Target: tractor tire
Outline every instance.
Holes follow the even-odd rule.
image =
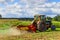
[[[56,30],[56,26],[54,25],[52,25],[51,28],[52,31]]]
[[[45,25],[41,23],[40,22],[39,29],[37,29],[41,32],[48,30],[47,29]]]
[[[41,28],[42,29],[38,31],[43,32],[47,30],[48,29],[44,26],[45,27]]]

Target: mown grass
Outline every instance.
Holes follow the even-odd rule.
[[[51,32],[43,32],[35,33],[31,33],[27,34],[29,33],[17,36],[7,36],[3,39],[5,40],[6,37],[6,40],[60,40],[60,32],[53,31]]]

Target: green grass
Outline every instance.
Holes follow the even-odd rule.
[[[60,22],[56,21],[52,21],[52,25],[54,25],[58,28],[60,28]]]
[[[26,26],[31,24],[31,21],[21,21],[20,20],[19,25],[25,25]]]
[[[3,40],[39,40],[37,39],[42,40],[42,39],[51,40],[57,40],[58,37],[60,37],[60,22],[54,21],[52,21],[53,25],[57,26],[56,27],[56,31],[53,31],[50,29],[44,32],[39,32],[38,30],[38,33],[32,33],[28,34],[28,33],[23,35],[15,36],[8,36]],[[11,21],[5,20],[7,21],[2,20],[4,21],[0,21],[0,29],[4,29],[5,30],[0,30],[0,33],[4,34],[8,32],[8,28],[9,28],[13,25],[26,25],[24,26],[31,24],[31,21],[26,21],[14,20],[16,21],[12,20]]]
[[[24,26],[29,25],[31,24],[31,21],[27,21],[17,20],[3,20],[1,21],[0,19],[0,29],[7,29],[11,27],[13,25],[26,25]],[[55,25],[56,26],[56,30],[60,30],[60,22],[54,21],[52,21],[52,25]],[[48,31],[52,30],[50,29],[48,30],[46,31]]]
[[[10,19],[12,20],[3,20],[1,21],[0,19],[0,29],[5,29],[10,27],[14,25],[22,25],[26,26],[31,24],[32,21],[28,21],[16,20]],[[60,22],[54,21],[52,21],[52,25],[54,25],[58,28],[60,28]]]

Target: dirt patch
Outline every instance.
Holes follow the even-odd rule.
[[[29,32],[17,29],[16,27],[14,27],[10,28],[5,30],[7,31],[3,30],[5,32],[2,33],[0,32],[1,35],[5,35],[8,36],[15,35],[13,36],[18,35],[22,35],[28,33],[29,33]]]
[[[20,38],[19,37],[24,34],[29,33],[29,32],[16,29],[16,27],[14,27],[7,29],[8,30],[4,33],[0,33],[0,40],[6,40],[4,39],[9,40],[15,39],[14,40],[18,38],[16,37]]]
[[[9,28],[8,31],[8,33],[6,34],[11,35],[21,35],[27,33],[27,31],[18,30],[16,27],[12,27],[14,28]]]

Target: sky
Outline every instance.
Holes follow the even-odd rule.
[[[1,14],[3,18],[33,18],[35,14],[40,14],[45,15],[51,17],[53,17],[57,15],[60,15],[60,0],[0,0],[0,14]]]

